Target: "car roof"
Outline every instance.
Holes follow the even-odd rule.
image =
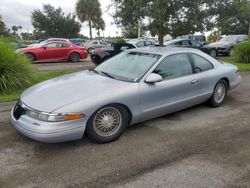
[[[192,48],[176,47],[145,47],[141,48],[137,48],[128,50],[128,52],[132,52],[147,53],[161,55],[166,55],[178,53],[186,53],[193,52],[197,53],[201,52],[200,50]]]

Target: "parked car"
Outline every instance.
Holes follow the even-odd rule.
[[[173,46],[186,47],[199,49],[204,52],[210,55],[215,58],[216,56],[217,58],[217,51],[215,47],[212,47],[207,45],[203,45],[200,43],[196,41],[188,39],[174,39],[176,40],[172,40],[164,43],[164,46]]]
[[[94,40],[92,41],[86,42],[84,45],[84,46],[87,50],[88,53],[91,54],[92,50],[96,48],[100,48],[109,46],[106,42],[99,40]]]
[[[86,41],[86,40],[79,38],[73,38],[69,39],[70,42],[78,46],[83,46]]]
[[[53,41],[45,43],[43,42],[30,48],[23,48],[16,51],[22,53],[23,53],[33,62],[37,62],[56,61],[65,61],[69,60],[73,62],[77,62],[81,59],[86,59],[87,57],[87,52],[85,48],[77,46],[71,43],[62,41]]]
[[[136,39],[132,39],[127,42],[128,43],[132,44],[135,48],[139,48],[149,46],[155,46],[155,43],[153,41],[149,40]]]
[[[20,99],[14,106],[11,113],[11,122],[16,129],[23,134],[35,140],[52,143],[81,139],[85,133],[93,141],[100,143],[105,143],[117,140],[128,126],[202,103],[209,101],[212,107],[217,107],[223,104],[228,91],[239,85],[241,79],[237,67],[231,64],[223,63],[198,50],[189,48],[161,48],[154,47],[150,48],[136,48],[119,54],[101,64],[93,69],[75,73],[43,82],[28,89],[22,94]]]
[[[181,36],[178,36],[177,39],[188,39],[199,42],[200,44],[205,45],[206,43],[206,39],[205,35],[185,35]]]
[[[92,62],[96,65],[98,65],[102,63],[104,61],[116,55],[125,50],[126,50],[130,49],[135,48],[134,45],[127,43],[113,43],[111,47],[101,48],[97,48],[92,51],[91,58]]]
[[[208,46],[216,48],[219,54],[228,55],[229,57],[231,53],[234,46],[238,43],[243,41],[248,40],[248,36],[246,35],[229,35],[225,37],[224,37],[217,42],[209,44]]]

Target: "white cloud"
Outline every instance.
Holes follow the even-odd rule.
[[[61,7],[65,13],[74,13],[75,6],[76,0],[1,0],[0,13],[4,21],[8,28],[10,28],[14,25],[20,25],[23,27],[23,31],[27,31],[31,32],[33,29],[30,18],[31,16],[31,12],[35,9],[42,9],[42,5],[45,4],[50,4],[55,7]],[[107,7],[111,4],[111,0],[100,0],[101,5],[103,12],[103,18],[105,22],[106,26],[104,33],[105,36],[116,36],[116,32],[118,31],[120,35],[120,29],[116,27],[117,26],[111,23],[114,22],[112,17],[109,15],[112,13],[107,11]],[[87,36],[89,36],[89,31],[87,23],[83,23],[82,26],[81,33]],[[93,30],[93,35],[96,36],[96,32],[97,31]]]

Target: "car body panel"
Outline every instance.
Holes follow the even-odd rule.
[[[86,117],[81,120],[73,122],[57,122],[51,123],[38,121],[23,114],[20,119],[16,121],[12,114],[12,124],[21,132],[27,136],[40,141],[55,142],[59,142],[78,139],[83,135],[89,118],[100,108],[110,104],[118,104],[122,105],[127,109],[131,115],[130,125],[153,118],[189,107],[193,106],[206,101],[211,97],[215,86],[218,81],[225,78],[229,83],[229,89],[232,89],[239,85],[241,79],[236,66],[222,63],[208,55],[198,50],[183,48],[168,48],[149,48],[133,49],[123,53],[135,52],[150,53],[161,55],[161,57],[140,80],[133,82],[127,82],[111,78],[97,73],[93,71],[84,71],[56,78],[36,85],[26,90],[22,95],[20,99],[24,104],[30,108],[44,112],[56,114],[65,113],[83,113]],[[214,69],[177,78],[165,80],[157,83],[146,83],[146,79],[162,61],[167,56],[179,53],[193,53],[202,56],[214,65]],[[49,134],[55,133],[55,140],[53,140],[53,136],[49,137]],[[79,134],[73,130],[71,128],[79,129]],[[192,80],[199,80],[193,84]],[[41,126],[33,127],[37,124]],[[67,133],[68,127],[70,131]],[[62,129],[64,130],[61,135]]]

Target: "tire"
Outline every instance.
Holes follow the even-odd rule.
[[[223,104],[227,94],[228,89],[228,85],[226,81],[223,79],[219,81],[215,85],[213,94],[209,101],[210,105],[213,107],[218,107],[222,105]]]
[[[87,49],[87,51],[90,55],[94,49],[94,48],[91,47]]]
[[[33,54],[29,53],[25,54],[28,59],[33,63],[36,59],[36,58]]]
[[[80,60],[80,55],[78,53],[74,52],[72,53],[71,54],[69,60],[72,62],[79,62]]]
[[[127,111],[123,106],[114,104],[112,105],[108,105],[101,108],[96,111],[90,118],[87,123],[86,132],[89,139],[94,142],[102,144],[104,143],[108,143],[118,139],[122,134],[126,128],[128,124],[129,120],[129,115]],[[115,120],[116,118],[117,122],[115,124]]]
[[[209,52],[210,56],[211,56],[215,58],[217,57],[217,51],[214,49],[213,49]]]

